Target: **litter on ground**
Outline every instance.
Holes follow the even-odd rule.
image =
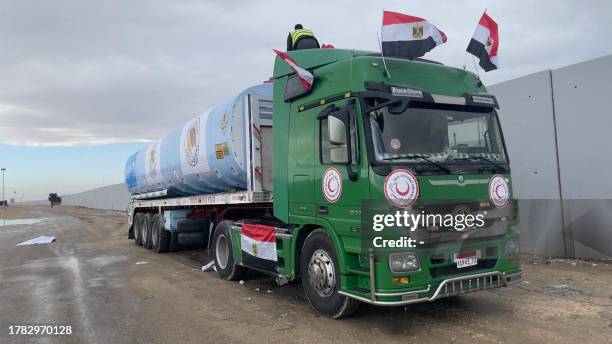
[[[46,244],[54,242],[56,240],[55,237],[51,236],[47,236],[43,235],[20,243],[15,246],[20,246],[38,244]]]
[[[202,266],[201,270],[204,272],[214,271],[217,272],[216,267],[213,259],[212,261],[211,261],[203,266]]]
[[[287,278],[284,276],[278,276],[276,277],[276,281],[278,285],[278,286],[282,286],[288,283],[289,282]]]

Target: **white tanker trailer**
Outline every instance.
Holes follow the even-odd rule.
[[[247,189],[247,175],[252,154],[248,150],[247,138],[252,137],[249,113],[256,111],[260,121],[272,120],[272,83],[255,86],[247,89],[219,106],[214,107],[196,117],[164,138],[135,153],[128,158],[125,168],[125,182],[130,193],[140,199],[176,196],[185,196],[237,191]],[[261,154],[266,156],[262,160],[271,161],[271,147],[262,147]],[[257,108],[253,109],[253,103]]]

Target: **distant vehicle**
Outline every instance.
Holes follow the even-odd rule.
[[[60,205],[61,203],[61,197],[56,194],[58,193],[50,193],[48,199],[51,205],[52,208],[53,206],[54,205]]]
[[[6,200],[0,200],[0,207],[8,207],[8,204]]]

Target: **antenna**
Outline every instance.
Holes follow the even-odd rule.
[[[379,36],[377,32],[377,37],[379,45],[381,51],[381,55],[385,72],[387,77],[391,77],[386,64],[383,52],[381,41]]]
[[[381,29],[380,36],[377,32],[377,38],[379,45],[381,53],[383,64],[385,71],[387,77],[391,78],[390,74],[388,70],[384,56],[381,39],[382,34],[382,30],[384,22],[384,9],[382,10],[381,23]]]
[[[472,54],[472,58],[474,66],[474,67],[478,80],[480,81],[481,79],[479,75],[478,69],[477,65],[475,61],[475,58]]]

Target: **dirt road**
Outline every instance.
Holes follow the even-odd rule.
[[[571,260],[550,260],[534,257],[524,257],[524,281],[512,288],[487,291],[435,302],[396,308],[377,308],[364,305],[353,318],[342,320],[332,320],[314,315],[298,283],[277,287],[274,281],[260,276],[247,279],[243,285],[218,279],[214,272],[203,273],[199,268],[210,259],[203,251],[189,250],[161,255],[137,246],[126,235],[126,218],[122,213],[60,206],[51,209],[47,206],[17,206],[0,212],[0,342],[7,343],[283,343],[407,343],[411,342],[430,343],[612,343],[612,263]],[[72,335],[9,335],[11,325],[50,325],[71,325]],[[56,241],[52,244],[21,246],[16,244],[40,235],[56,236]],[[37,223],[16,224],[5,219],[40,219]]]

